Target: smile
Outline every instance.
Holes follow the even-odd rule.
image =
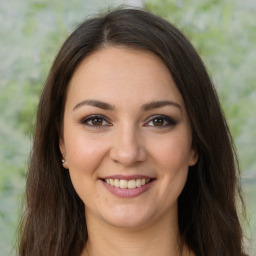
[[[133,189],[138,188],[145,185],[151,181],[151,179],[147,179],[143,178],[141,179],[133,179],[129,180],[119,179],[104,179],[105,182],[109,185],[117,188],[128,189]]]

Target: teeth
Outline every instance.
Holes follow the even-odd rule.
[[[118,188],[129,189],[133,189],[137,187],[140,187],[146,184],[150,181],[150,179],[146,179],[142,178],[144,179],[135,179],[129,180],[109,179],[105,179],[105,182],[110,185]]]
[[[142,183],[141,179],[137,179],[136,182],[136,187],[140,187],[142,184]]]
[[[129,189],[136,188],[136,184],[135,180],[129,180],[128,183],[128,187]]]
[[[115,179],[114,182],[114,186],[118,188],[119,186],[120,188],[120,183],[118,179]]]
[[[120,180],[119,184],[121,185],[118,187],[123,188],[127,188],[128,186],[128,181],[126,180]]]

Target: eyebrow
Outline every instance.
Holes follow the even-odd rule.
[[[164,100],[160,101],[155,101],[142,105],[141,109],[144,111],[148,111],[154,109],[163,107],[168,106],[173,106],[178,108],[182,113],[182,106],[179,104],[175,102],[167,100]],[[85,105],[93,106],[104,110],[114,110],[115,108],[114,106],[104,102],[96,100],[90,99],[86,100],[84,100],[75,105],[75,106],[73,109],[73,111]]]
[[[182,106],[179,104],[175,102],[167,100],[162,100],[164,101],[154,101],[143,105],[142,108],[144,111],[148,111],[156,108],[159,108],[167,106],[172,106],[177,107],[182,113]]]
[[[75,106],[73,109],[73,111],[76,109],[85,105],[93,106],[101,109],[108,110],[114,110],[115,108],[115,107],[107,103],[101,101],[95,100],[89,99],[91,100],[84,100],[80,102],[76,105]]]

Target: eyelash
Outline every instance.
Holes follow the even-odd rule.
[[[164,115],[153,115],[155,116],[151,116],[144,126],[147,126],[159,128],[163,128],[167,127],[174,126],[177,124],[177,120],[176,122],[174,119]],[[159,125],[150,125],[150,123],[155,121],[157,120],[162,120],[163,124],[158,126]]]
[[[106,117],[102,115],[91,115],[87,117],[83,119],[82,119],[81,123],[88,126],[96,128],[99,128],[103,126],[110,126],[112,125]],[[105,122],[108,124],[94,125],[92,122],[97,119],[100,120],[104,123]],[[91,124],[88,123],[91,122]]]
[[[146,123],[142,126],[148,127],[163,128],[173,126],[174,126],[178,123],[174,119],[164,115],[154,115],[147,119]],[[87,126],[89,126],[95,128],[99,128],[105,126],[112,126],[108,118],[103,115],[99,115],[95,114],[97,115],[91,115],[81,120],[81,123]],[[161,120],[163,123],[159,125],[149,124],[152,122],[157,121]],[[101,125],[96,125],[91,122],[98,120],[97,119],[101,121],[103,123],[98,123]]]

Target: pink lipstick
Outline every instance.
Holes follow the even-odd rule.
[[[153,184],[155,180],[155,179],[152,178],[148,176],[136,175],[131,176],[115,175],[111,175],[113,176],[109,176],[102,178],[101,179],[101,180],[106,189],[109,191],[113,194],[119,197],[130,198],[138,196],[147,191]]]

